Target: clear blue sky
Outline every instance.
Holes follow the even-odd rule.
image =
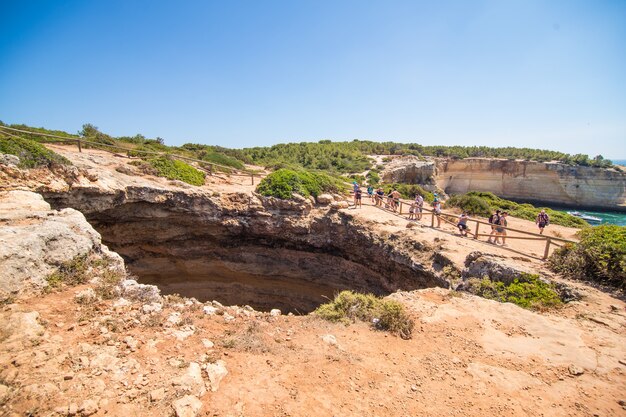
[[[22,123],[75,132],[88,122],[113,135],[162,136],[171,145],[193,142],[235,147],[259,146],[291,141],[370,139],[452,145],[524,146],[626,159],[626,1],[528,0],[460,1],[288,0],[168,1],[144,0],[18,1],[0,0],[0,119],[6,123]]]

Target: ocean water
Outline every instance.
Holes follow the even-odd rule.
[[[598,217],[602,219],[601,223],[594,222],[590,223],[591,225],[606,224],[613,224],[622,226],[626,226],[626,213],[619,212],[605,211],[594,211],[568,208],[554,207],[554,209],[560,211],[564,212],[571,211],[577,211],[583,214],[586,214],[591,216]]]
[[[626,159],[612,159],[610,160],[614,163],[612,164],[626,166]]]

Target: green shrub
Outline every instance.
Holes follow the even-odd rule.
[[[562,302],[554,285],[541,280],[538,275],[529,274],[525,274],[520,278],[515,280],[509,285],[499,281],[492,281],[488,278],[469,280],[469,286],[468,291],[484,298],[495,300],[501,302],[510,302],[527,309],[541,309],[562,306]]]
[[[15,155],[20,158],[20,162],[19,166],[22,168],[33,168],[45,166],[50,167],[56,164],[67,165],[71,164],[69,160],[44,147],[43,145],[32,140],[20,138],[0,138],[0,153]]]
[[[345,188],[345,183],[338,179],[322,173],[311,172],[302,170],[280,169],[265,177],[260,183],[255,190],[260,194],[266,196],[270,196],[282,199],[290,199],[294,193],[306,196],[317,196],[325,192],[342,192]]]
[[[232,167],[236,169],[241,170],[245,167],[243,163],[237,159],[233,157],[217,152],[209,152],[201,156],[202,160],[210,162],[221,165]]]
[[[396,334],[405,339],[410,339],[414,325],[413,320],[409,317],[401,303],[393,300],[385,300],[370,294],[361,294],[350,291],[342,291],[333,300],[318,307],[314,312],[314,314],[328,321],[348,323],[358,320],[372,323],[375,328]]]
[[[614,225],[601,225],[584,229],[579,232],[580,242],[576,244],[569,244],[555,250],[548,260],[548,266],[554,271],[560,273],[569,278],[581,280],[589,280],[618,287],[626,290],[626,227]]]
[[[549,216],[551,223],[569,227],[584,227],[589,226],[587,222],[577,217],[545,207],[536,207],[530,204],[523,204],[500,198],[490,192],[477,192],[473,191],[465,194],[455,195],[451,196],[446,202],[446,206],[451,207],[457,207],[467,211],[473,214],[487,217],[491,213],[497,209],[508,211],[511,216],[531,221],[535,221],[537,215],[543,208]]]
[[[431,203],[434,201],[434,195],[420,186],[415,184],[405,184],[396,183],[392,184],[385,184],[381,186],[387,195],[390,192],[394,189],[400,193],[403,198],[410,199],[414,199],[416,194],[419,193],[423,197],[426,202]]]
[[[162,157],[153,158],[148,160],[149,165],[156,170],[158,176],[161,176],[169,179],[182,181],[192,185],[200,186],[205,184],[205,173],[200,171],[193,167],[181,161],[161,156]]]
[[[370,170],[367,176],[368,183],[373,186],[375,186],[379,184],[380,182],[380,176],[378,172],[374,170]]]

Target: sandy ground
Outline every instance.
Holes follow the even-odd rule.
[[[558,310],[540,313],[442,289],[431,289],[391,295],[405,304],[417,325],[412,339],[406,340],[370,329],[367,323],[332,324],[310,316],[271,316],[266,313],[249,313],[235,307],[223,315],[205,315],[200,307],[170,303],[153,319],[146,319],[141,305],[115,306],[110,300],[87,306],[72,301],[77,288],[20,301],[1,310],[3,319],[17,311],[38,311],[46,333],[38,343],[18,349],[4,345],[0,348],[1,382],[20,388],[22,394],[7,398],[1,411],[8,415],[50,415],[50,411],[92,398],[99,404],[95,415],[131,416],[172,415],[172,402],[186,393],[172,381],[184,374],[190,362],[203,364],[223,360],[229,372],[217,389],[198,396],[203,404],[198,415],[215,416],[626,416],[626,304],[613,296],[581,284],[574,284],[585,297]],[[540,257],[544,247],[542,242],[511,241],[508,249],[457,236],[453,226],[446,225],[439,229],[420,227],[410,229],[417,239],[436,243],[460,265],[469,251],[494,252],[540,272],[546,272]],[[362,208],[344,211],[369,222],[379,234],[407,231],[405,218],[365,204]],[[97,150],[80,154],[53,146],[77,163],[96,157],[104,167],[128,161]],[[227,177],[209,179],[206,188],[222,192],[252,191],[253,185]],[[545,232],[572,239],[575,230],[551,225]],[[534,223],[510,218],[510,226],[532,231],[536,230]],[[111,368],[98,359],[107,348],[115,360]],[[124,342],[129,336],[138,344],[133,350]],[[163,395],[151,400],[152,393],[163,388]],[[168,320],[172,313],[180,314],[177,323]]]

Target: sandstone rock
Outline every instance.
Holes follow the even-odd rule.
[[[172,404],[176,417],[196,417],[198,414],[202,406],[202,402],[196,397],[192,395],[187,395],[175,401]]]
[[[198,396],[202,396],[206,391],[206,386],[202,376],[202,371],[199,364],[195,362],[191,362],[189,365],[185,374],[172,380],[172,384],[189,393]]]
[[[121,282],[120,287],[122,297],[132,300],[136,300],[150,303],[153,302],[160,302],[161,300],[160,291],[157,286],[141,284],[134,280],[129,279]]]
[[[384,182],[391,183],[402,183],[415,184],[434,185],[436,169],[435,162],[429,160],[425,161],[415,156],[405,156],[396,158],[387,165],[381,174]]]
[[[450,194],[461,194],[471,191],[486,191],[491,192],[503,198],[526,201],[532,200],[551,204],[596,207],[603,207],[609,209],[620,209],[626,204],[626,173],[615,170],[581,166],[572,166],[560,163],[509,160],[482,158],[466,158],[458,160],[447,159],[437,161],[437,171],[436,178],[437,186]]]
[[[163,388],[159,388],[154,390],[150,391],[149,396],[151,402],[157,402],[163,400],[165,397],[165,389]]]
[[[86,289],[81,291],[76,294],[74,298],[75,301],[80,304],[88,304],[93,302],[97,300],[97,295],[93,288],[88,288]]]
[[[419,226],[420,225],[416,222],[411,221],[406,224],[406,228],[414,228]]]
[[[326,343],[332,346],[336,346],[337,345],[337,341],[335,336],[330,334],[327,334],[322,336],[322,340]]]
[[[572,364],[568,368],[568,370],[571,375],[578,376],[583,374],[585,370],[580,367]]]
[[[44,329],[38,322],[39,312],[14,312],[0,322],[0,333],[3,337],[2,343],[6,348],[13,347],[19,351],[19,347],[24,346],[30,346],[34,342],[40,339],[44,333]]]
[[[212,392],[216,392],[219,388],[219,386],[223,378],[228,374],[228,370],[226,368],[226,364],[223,360],[219,360],[215,363],[210,363],[206,365],[205,370],[208,377],[209,381],[210,388]]]
[[[322,205],[326,205],[331,204],[334,200],[333,196],[330,194],[320,194],[322,195],[318,195],[316,199],[318,204]]]
[[[346,201],[336,201],[332,203],[331,202],[330,207],[333,211],[334,210],[344,209],[349,208],[349,203]]]
[[[533,271],[522,269],[517,265],[500,256],[488,254],[484,254],[478,251],[470,253],[466,258],[465,263],[466,268],[462,272],[463,278],[475,277],[478,278],[488,277],[491,281],[499,281],[509,285],[516,279],[522,278],[524,274],[530,273]]]
[[[10,391],[8,386],[1,384],[0,385],[0,404],[4,404],[9,395]]]
[[[44,201],[41,195],[25,191],[0,192],[0,222],[4,223],[0,229],[0,268],[3,272],[0,281],[0,292],[13,293],[39,289],[47,285],[46,278],[62,264],[70,261],[77,256],[87,254],[94,250],[98,251],[102,248],[100,235],[94,230],[81,213],[73,209],[51,210],[50,205]]]
[[[127,346],[131,352],[137,351],[136,350],[138,346],[138,341],[131,336],[126,336],[123,341]]]
[[[1,154],[0,152],[0,164],[10,166],[15,166],[19,165],[20,161],[19,157],[14,155],[8,154]]]
[[[208,315],[215,315],[218,311],[218,309],[217,308],[210,305],[205,305],[203,308],[204,313]]]
[[[142,307],[142,311],[144,314],[148,314],[157,313],[162,311],[162,303],[158,303],[154,302],[156,303],[144,304]]]
[[[89,416],[94,414],[98,411],[99,407],[97,401],[93,399],[89,399],[84,401],[83,402],[79,408],[79,412],[81,416]]]
[[[167,322],[175,325],[180,323],[181,319],[181,313],[179,312],[172,312],[167,318]]]
[[[270,312],[270,316],[275,317],[280,316],[282,313],[280,309],[272,309]]]
[[[202,339],[201,341],[204,347],[208,349],[212,349],[214,347],[214,343],[208,339]]]

